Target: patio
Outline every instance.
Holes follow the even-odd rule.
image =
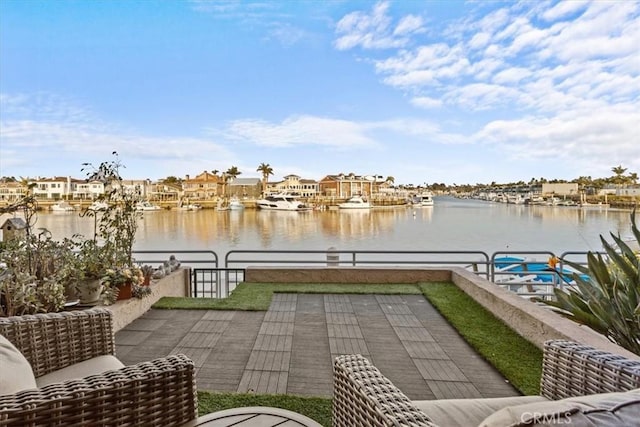
[[[116,334],[117,356],[127,365],[171,354],[184,353],[195,362],[198,389],[210,391],[272,393],[327,397],[332,395],[332,366],[334,357],[340,354],[359,353],[367,357],[411,399],[436,399],[515,396],[519,394],[495,369],[481,358],[421,295],[275,294],[268,311],[150,310]]]

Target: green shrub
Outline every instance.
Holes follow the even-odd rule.
[[[640,356],[640,253],[635,252],[623,239],[611,233],[613,243],[609,243],[601,235],[601,241],[606,254],[588,252],[588,263],[587,267],[568,262],[566,263],[580,272],[572,274],[576,284],[565,289],[553,289],[558,301],[543,301],[559,310],[561,314],[600,333],[613,342]],[[636,242],[640,245],[640,231],[635,223],[635,211],[631,214],[632,230]]]

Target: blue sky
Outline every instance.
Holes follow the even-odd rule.
[[[338,172],[395,177],[397,184],[509,182],[541,177],[566,179],[611,176],[611,167],[619,165],[640,173],[640,2],[631,1],[379,1],[150,1],[75,1],[1,0],[0,5],[0,176],[82,176],[81,163],[107,161],[115,149],[126,166],[125,177],[156,179],[238,167],[244,177],[257,177],[260,162],[272,165],[275,180],[292,173],[315,180]]]

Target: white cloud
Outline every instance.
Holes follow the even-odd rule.
[[[442,100],[428,97],[426,96],[421,96],[419,97],[415,97],[411,99],[411,104],[421,108],[428,109],[437,108],[442,106]]]
[[[37,94],[36,96],[3,94],[0,98],[2,108],[12,103],[10,110],[4,110],[0,124],[0,145],[2,149],[1,162],[3,169],[21,165],[20,169],[25,170],[33,169],[38,174],[47,174],[49,170],[55,170],[58,164],[50,159],[60,156],[68,163],[77,162],[79,175],[81,163],[93,161],[97,156],[101,156],[117,151],[123,159],[135,159],[136,162],[159,161],[159,166],[172,165],[156,169],[177,173],[214,162],[229,163],[235,158],[227,149],[211,140],[191,137],[155,137],[121,129],[118,125],[108,124],[94,120],[72,101],[58,96]],[[74,174],[72,169],[50,173]],[[28,159],[24,159],[24,151],[29,153]]]
[[[550,21],[555,21],[568,15],[573,14],[584,9],[588,5],[589,1],[571,0],[573,1],[564,1],[560,2],[553,7],[547,10],[541,15],[545,20]]]
[[[366,135],[366,128],[355,122],[344,120],[310,116],[292,116],[279,123],[272,123],[262,120],[256,119],[238,120],[231,123],[224,132],[227,137],[231,139],[244,141],[261,146],[280,147],[288,147],[304,145],[317,145],[343,149],[367,146],[375,146],[376,142]]]
[[[333,43],[338,50],[348,50],[359,46],[364,49],[381,49],[396,48],[406,46],[409,41],[409,36],[423,31],[423,22],[421,17],[409,15],[402,18],[392,31],[392,20],[388,13],[389,2],[384,1],[376,3],[370,13],[358,11],[347,14],[337,22],[335,31],[338,37]]]

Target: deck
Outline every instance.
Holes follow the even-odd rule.
[[[499,373],[471,348],[422,295],[275,294],[267,312],[192,310],[162,310],[152,309],[116,334],[117,356],[127,365],[175,353],[184,353],[194,360],[197,372],[197,386],[199,390],[235,392],[276,393],[328,397],[332,395],[332,360],[337,354],[360,353],[368,358],[412,400],[513,396],[519,394]]]

